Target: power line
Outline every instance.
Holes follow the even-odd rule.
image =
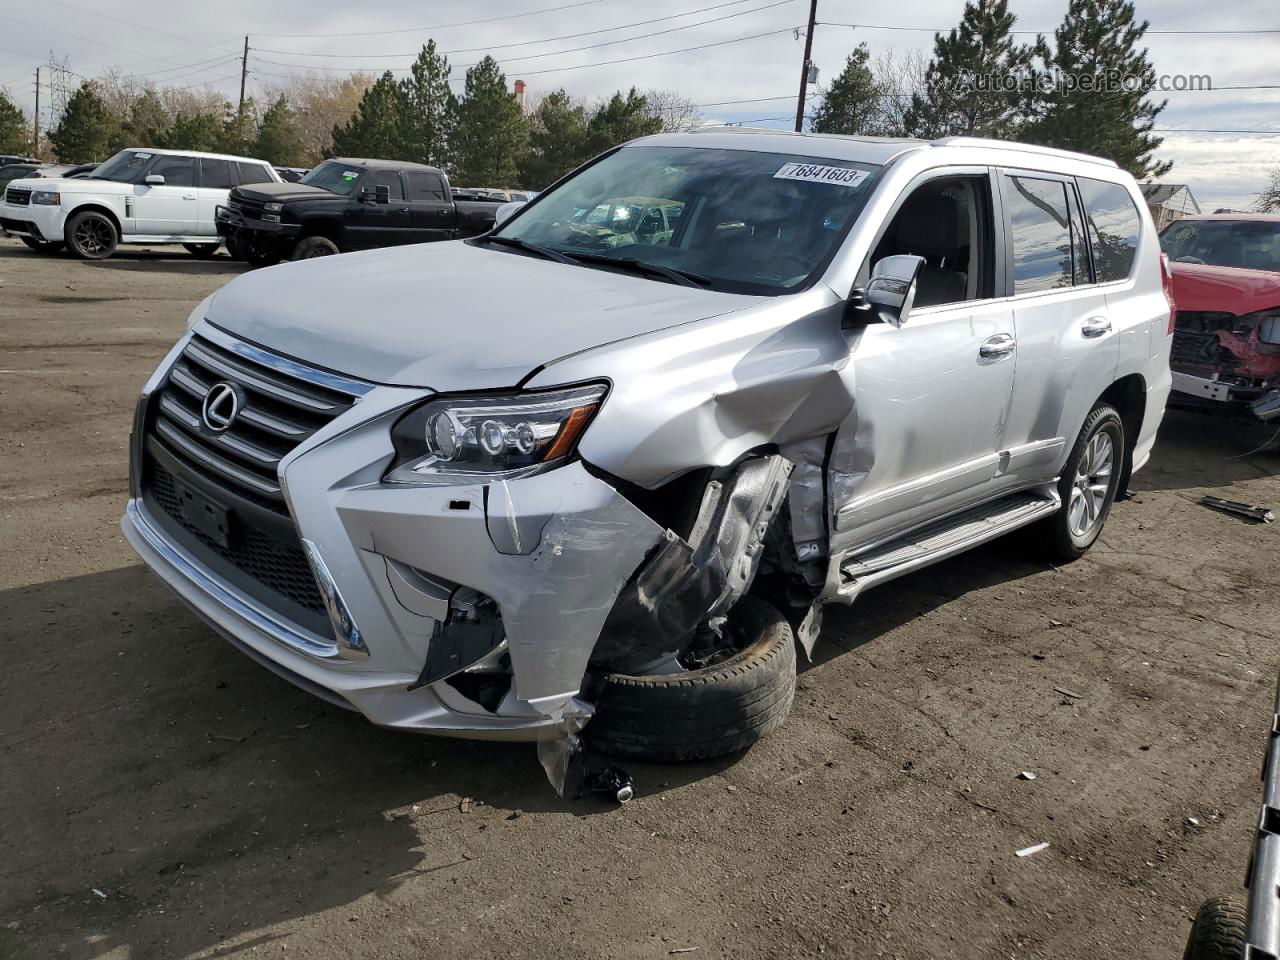
[[[5,15],[0,15],[0,19],[4,20],[34,29],[57,33],[85,42],[94,43],[144,58],[149,61],[160,60],[175,63],[168,57],[151,56],[99,40],[85,37],[52,27],[32,23]]]
[[[261,33],[257,35],[290,38],[320,38],[370,36],[380,36],[440,30],[511,20],[595,4],[604,0],[579,0],[577,2],[521,13],[445,24],[381,31],[358,32],[346,31],[335,33],[292,34],[274,33]]]
[[[484,52],[572,39],[657,23],[742,4],[751,0],[729,0],[729,1],[648,20],[639,21],[566,35],[501,44],[492,44],[484,46],[440,51],[444,55],[463,53]],[[311,57],[342,58],[365,56],[364,54],[351,54],[312,53],[264,48],[255,48],[258,52]],[[370,54],[374,57],[387,57],[418,56],[418,51],[405,54]]]
[[[1207,29],[1185,30],[1146,30],[1144,35],[1233,35],[1280,34],[1280,27],[1246,30],[1217,30]],[[878,30],[939,33],[946,34],[956,27],[936,28],[931,27],[820,21],[819,25]],[[1053,33],[1055,31],[1011,30],[1010,33],[1022,35],[1037,35]]]
[[[198,50],[206,49],[224,44],[229,41],[219,41],[215,43],[202,43],[202,41],[160,30],[141,22],[116,17],[69,3],[64,0],[45,0],[45,2],[52,3],[75,11],[126,25],[135,30],[140,29],[189,44],[196,45]]]

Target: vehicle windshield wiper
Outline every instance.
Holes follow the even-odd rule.
[[[676,284],[692,287],[706,287],[713,281],[708,277],[702,275],[632,258],[620,258],[602,254],[575,252],[577,259],[585,262],[605,264],[640,273],[648,273],[663,277]]]
[[[484,243],[492,243],[531,253],[553,261],[573,265],[581,265],[580,261],[575,258],[543,246],[520,239],[490,235],[477,238]]]

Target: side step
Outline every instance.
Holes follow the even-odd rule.
[[[839,595],[842,600],[850,600],[865,588],[879,584],[945,559],[1031,523],[1058,510],[1062,502],[1055,489],[1019,492],[920,528],[908,535],[881,545],[857,556],[847,559],[841,564]]]

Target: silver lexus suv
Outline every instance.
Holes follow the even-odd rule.
[[[1130,474],[1148,460],[1170,387],[1170,298],[1155,231],[1134,180],[1107,160],[974,138],[929,142],[720,130],[635,140],[586,164],[480,238],[297,262],[239,277],[194,309],[183,336],[145,386],[135,417],[125,535],[143,559],[187,604],[239,649],[300,687],[390,728],[472,737],[590,743],[613,755],[684,761],[741,750],[781,723],[793,701],[797,648],[809,653],[819,633],[822,607],[1016,529],[1035,526],[1027,544],[1063,561],[1081,556],[1095,540]]]

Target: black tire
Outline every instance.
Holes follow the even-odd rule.
[[[103,213],[91,210],[73,214],[65,225],[65,235],[68,248],[75,257],[86,260],[102,260],[111,256],[115,251],[119,241],[119,234],[113,221]]]
[[[273,266],[279,263],[281,258],[278,254],[272,253],[264,253],[249,245],[244,248],[243,253],[243,259],[253,267],[257,268]]]
[[[1198,911],[1187,942],[1183,960],[1242,960],[1247,936],[1247,913],[1243,904],[1233,898],[1225,897],[1207,900]]]
[[[1126,449],[1123,423],[1118,412],[1110,404],[1098,403],[1089,414],[1063,468],[1058,487],[1063,506],[1058,512],[1042,521],[1033,528],[1044,551],[1050,558],[1065,562],[1073,561],[1084,555],[1100,535],[1118,491]],[[1091,473],[1089,459],[1095,442],[1101,445],[1104,441],[1110,445],[1110,461],[1104,484],[1096,482],[1100,477]],[[1096,493],[1101,495],[1101,501],[1097,502]]]
[[[323,236],[311,236],[301,239],[293,250],[291,259],[295,261],[337,254],[341,252],[335,243]]]
[[[792,629],[781,613],[763,600],[748,595],[729,612],[727,629],[742,631],[746,642],[741,652],[716,665],[683,673],[638,676],[607,674],[592,717],[583,734],[592,746],[614,756],[661,762],[680,762],[710,759],[746,749],[783,723],[793,703],[796,680],[796,653]]]
[[[224,243],[228,256],[234,260],[241,261],[246,260],[246,255],[244,247],[241,243],[238,238],[233,235],[225,238]]]
[[[25,236],[20,238],[27,247],[39,253],[46,254],[54,254],[60,251],[64,246],[63,241],[48,241]]]
[[[199,259],[208,259],[214,256],[219,248],[220,243],[184,243],[182,245],[187,252]]]

